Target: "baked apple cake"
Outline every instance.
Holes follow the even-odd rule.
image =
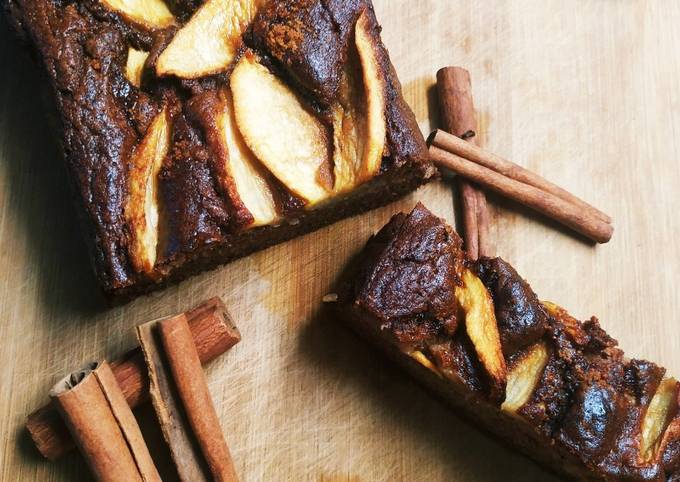
[[[381,38],[371,0],[8,0],[4,4],[19,34],[34,47],[46,68],[63,128],[63,146],[98,278],[105,293],[116,299],[128,298],[393,200],[429,180],[436,172],[427,159],[425,144],[414,117],[402,97],[400,85]]]
[[[370,242],[347,271],[333,310],[345,321],[479,427],[553,471],[571,480],[680,481],[680,421],[678,381],[665,375],[665,369],[649,361],[628,358],[594,318],[581,323],[553,303],[541,301],[510,264],[499,258],[470,261],[461,249],[461,240],[447,224],[419,204],[410,214],[397,214]]]

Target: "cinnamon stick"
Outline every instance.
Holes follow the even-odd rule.
[[[555,220],[598,243],[605,243],[609,241],[613,233],[613,227],[579,206],[569,202],[551,193],[513,179],[488,168],[440,148],[433,144],[429,148],[430,155],[434,162],[440,166],[449,169],[487,189],[492,190],[535,210]],[[446,136],[453,137],[444,132]]]
[[[473,185],[463,178],[459,178],[459,184],[463,221],[463,233],[465,248],[471,260],[476,260],[480,257],[479,240],[480,238],[478,221],[479,217],[478,213],[481,208],[478,203],[479,199],[477,195],[478,191]]]
[[[214,479],[218,481],[233,482],[238,481],[229,450],[225,441],[218,417],[211,399],[205,375],[198,356],[185,316],[178,316],[159,322],[159,332],[162,343],[179,395],[184,407],[190,425],[207,462]]]
[[[481,227],[478,228],[478,235],[479,253],[480,257],[491,257],[495,256],[493,247],[490,238],[489,230],[491,224],[489,210],[487,204],[486,194],[481,189],[477,189],[477,216],[478,222]],[[482,202],[478,201],[482,198]]]
[[[476,134],[477,128],[477,123],[472,93],[470,75],[468,71],[459,67],[444,67],[437,72],[437,84],[441,108],[441,117],[443,128],[449,133],[478,146],[479,138]],[[472,259],[476,259],[480,256],[491,256],[488,234],[489,226],[488,210],[485,194],[463,178],[459,182],[462,204],[464,236],[466,250]]]
[[[206,364],[232,347],[240,341],[240,335],[233,323],[221,299],[215,297],[204,302],[186,313],[187,318],[201,363]],[[54,405],[50,403],[34,412],[27,417],[26,427],[41,454],[50,460],[56,460],[74,448],[73,439]],[[138,347],[129,352],[119,360],[111,364],[111,369],[128,403],[132,409],[149,398],[149,381],[142,350]]]
[[[153,321],[137,327],[137,335],[144,354],[145,361],[150,381],[150,397],[162,431],[163,437],[168,447],[180,480],[186,482],[209,482],[210,478],[205,466],[205,461],[201,455],[200,448],[195,443],[171,374],[166,365],[166,358],[159,339],[157,329],[158,321]]]
[[[562,188],[547,180],[535,173],[525,168],[472,144],[464,142],[442,130],[437,130],[431,138],[432,144],[442,149],[474,162],[502,174],[507,177],[535,187],[562,199],[586,211],[589,215],[609,224],[613,223],[611,217]]]
[[[160,476],[153,462],[138,425],[110,368],[106,362],[91,364],[85,369],[70,375],[55,385],[50,394],[87,462],[94,476],[100,481],[109,482],[121,481],[160,482]]]

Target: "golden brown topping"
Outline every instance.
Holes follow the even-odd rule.
[[[129,196],[126,206],[125,213],[129,225],[131,240],[129,248],[131,261],[135,270],[139,272],[149,272],[153,270],[156,261],[158,238],[158,222],[157,179],[163,160],[168,153],[170,140],[170,122],[165,108],[154,120],[141,143],[137,146],[130,162],[131,166],[128,180]]]
[[[676,380],[672,378],[662,380],[647,410],[642,423],[642,427],[640,439],[640,457],[645,463],[656,459],[663,435],[675,411],[677,411],[678,399],[678,384]]]
[[[273,74],[251,54],[242,56],[232,75],[231,81],[236,121],[246,143],[261,162],[291,191],[313,205],[328,198],[330,194],[322,179],[330,167],[328,135],[324,126],[307,108],[296,94],[281,80]]]
[[[363,130],[364,120],[356,109],[358,105],[351,101],[347,103],[339,103],[332,107],[333,129],[333,146],[334,152],[333,156],[334,170],[334,189],[337,193],[351,190],[357,183],[357,175],[360,169],[361,158],[359,154],[362,150],[361,146],[362,138],[360,134]],[[348,86],[352,80],[347,76],[341,82],[340,91],[343,97],[351,95]]]
[[[138,88],[141,86],[142,76],[145,63],[149,53],[130,48],[128,52],[128,56],[126,66],[126,77],[132,85]]]
[[[468,269],[463,269],[461,281],[462,285],[457,287],[455,291],[457,300],[465,315],[465,324],[468,335],[474,346],[481,363],[490,379],[492,400],[502,401],[505,391],[507,379],[507,369],[501,346],[500,337],[495,316],[493,303],[489,294],[481,280]]]
[[[527,403],[533,394],[540,380],[549,358],[548,350],[544,342],[539,342],[529,348],[518,358],[510,369],[508,375],[506,397],[501,409],[509,412],[514,413]]]
[[[369,31],[369,26],[366,14],[362,14],[356,25],[355,45],[350,51],[340,84],[338,103],[333,108],[333,129],[335,184],[335,191],[341,192],[353,189],[356,185],[369,180],[379,172],[385,146],[386,127],[385,120],[385,82],[381,75],[373,41]]]
[[[363,71],[363,76],[367,102],[367,141],[364,148],[362,167],[360,176],[360,180],[367,180],[377,174],[380,168],[386,140],[385,97],[385,83],[376,54],[375,40],[370,31],[371,24],[365,11],[359,18],[356,25],[356,44]]]
[[[440,372],[434,364],[420,351],[415,351],[410,354],[412,358],[422,365],[438,375],[441,376]]]
[[[573,317],[563,308],[549,301],[543,301],[541,302],[551,316],[560,321],[571,338],[575,342],[579,345],[586,345],[590,339],[583,329],[580,322]]]
[[[118,12],[126,19],[134,23],[150,29],[162,29],[174,25],[175,21],[174,17],[166,5],[162,0],[101,0],[104,5],[114,11]]]
[[[155,69],[159,76],[174,75],[183,78],[196,78],[216,73],[225,70],[234,60],[242,42],[241,35],[256,13],[260,2],[253,0],[208,0],[177,33],[172,41],[160,55]]]
[[[276,220],[278,216],[273,194],[266,177],[266,172],[247,146],[236,126],[234,115],[233,104],[230,93],[225,92],[225,100],[224,109],[217,119],[217,124],[228,154],[226,170],[231,176],[240,199],[251,214],[254,220],[252,226],[259,226],[269,224]]]

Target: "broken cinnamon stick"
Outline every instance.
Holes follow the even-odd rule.
[[[444,67],[437,72],[437,85],[441,108],[441,119],[444,130],[468,142],[478,145],[479,138],[476,134],[477,124],[471,86],[470,73],[461,67]],[[474,186],[464,179],[460,179],[460,190],[462,202],[464,240],[467,252],[473,260],[481,256],[491,256],[488,233],[488,210],[485,193]]]
[[[180,479],[187,482],[216,480],[225,481],[237,481],[230,454],[222,435],[217,415],[212,404],[202,368],[184,314],[161,321],[153,321],[137,327],[137,335],[143,351],[150,381],[150,396],[165,440],[169,449]]]
[[[185,316],[178,316],[162,321],[158,326],[160,337],[177,390],[184,407],[190,425],[206,460],[213,478],[218,481],[237,482],[238,478],[235,471],[230,453],[220,427],[220,423],[209,392],[206,378],[197,353]]]
[[[51,397],[65,421],[72,435],[84,456],[94,476],[100,481],[109,482],[121,481],[160,482],[160,476],[154,464],[136,421],[107,362],[89,364],[85,369],[70,375],[56,384],[50,393]]]
[[[553,194],[503,175],[493,170],[440,148],[433,144],[429,148],[430,156],[437,165],[449,169],[487,189],[492,190],[508,198],[516,201],[541,213],[555,220],[598,243],[605,243],[609,241],[613,233],[613,227],[584,209]],[[448,134],[442,133],[447,136],[454,137]]]
[[[240,335],[220,298],[215,297],[204,302],[186,313],[187,318],[201,363],[206,364],[232,347],[240,341]],[[27,417],[26,427],[40,453],[50,460],[55,460],[74,448],[73,439],[54,405],[50,403],[34,412]],[[142,350],[138,347],[129,352],[116,362],[111,364],[111,369],[119,384],[128,404],[133,408],[148,399],[149,391],[149,381]]]
[[[551,194],[579,207],[592,216],[608,224],[612,223],[611,217],[569,192],[529,170],[479,147],[466,142],[441,130],[437,130],[431,138],[431,143],[439,148],[474,162],[499,173],[507,177],[529,185]]]
[[[166,366],[166,357],[162,349],[156,328],[160,321],[153,321],[137,327],[137,336],[143,351],[150,382],[150,396],[163,436],[175,465],[180,480],[187,482],[209,482],[210,478],[204,467],[205,463],[199,448],[194,442],[190,428],[170,372]]]

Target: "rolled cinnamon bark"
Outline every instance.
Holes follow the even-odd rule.
[[[610,216],[562,188],[527,169],[481,148],[479,146],[464,142],[446,132],[437,130],[432,137],[432,144],[439,148],[457,155],[501,174],[509,178],[537,188],[562,199],[582,209],[589,215],[596,218],[605,223],[611,224],[613,220]]]
[[[207,363],[228,350],[240,341],[240,335],[229,315],[224,304],[220,298],[215,297],[204,302],[186,313],[187,318],[201,363]],[[74,447],[73,440],[62,419],[51,402],[27,417],[26,427],[40,453],[50,460],[56,460]],[[111,364],[111,369],[119,384],[127,402],[133,408],[147,400],[149,393],[149,381],[146,367],[141,349],[137,347],[129,352],[119,360]]]
[[[495,257],[495,250],[491,240],[490,229],[491,223],[489,210],[488,208],[486,195],[484,191],[480,189],[476,189],[477,199],[477,209],[478,231],[479,257]]]
[[[451,170],[475,182],[484,187],[535,210],[555,220],[598,243],[607,243],[613,235],[613,227],[580,207],[550,193],[508,177],[488,168],[440,148],[433,144],[429,149],[432,160],[438,165]]]
[[[70,375],[56,384],[49,394],[64,419],[69,430],[84,456],[93,474],[98,480],[106,482],[127,481],[160,482],[160,477],[147,448],[138,425],[110,368],[106,362],[92,364],[80,371]]]
[[[149,374],[151,399],[164,437],[176,467],[180,479],[185,482],[217,480],[231,482],[238,481],[229,451],[221,431],[220,424],[209,394],[205,377],[185,316],[180,315],[161,321],[153,321],[137,327],[137,333],[144,355]]]
[[[468,71],[460,67],[444,67],[437,72],[437,84],[441,108],[441,119],[444,130],[466,141],[479,145],[479,138],[476,134],[477,128],[477,123],[472,93],[470,75]],[[488,210],[485,193],[465,179],[460,179],[459,183],[462,201],[464,236],[465,246],[470,258],[475,260],[480,256],[492,256],[488,235],[489,225]]]
[[[479,212],[486,209],[485,204],[481,206],[481,198],[478,197],[479,190],[464,178],[459,178],[459,185],[462,208],[463,224],[463,235],[465,248],[471,260],[477,260],[480,255],[480,239]]]
[[[167,360],[158,337],[157,329],[158,321],[153,321],[137,327],[137,335],[144,354],[145,361],[150,381],[150,397],[165,441],[168,447],[180,480],[187,482],[206,482],[210,480],[204,461],[199,448],[195,442],[170,372],[166,365]]]
[[[237,482],[238,480],[229,450],[220,427],[220,422],[214,407],[209,391],[205,375],[202,367],[185,316],[178,316],[162,321],[159,325],[159,332],[162,343],[173,377],[179,396],[182,401],[189,423],[215,480],[229,482]]]

